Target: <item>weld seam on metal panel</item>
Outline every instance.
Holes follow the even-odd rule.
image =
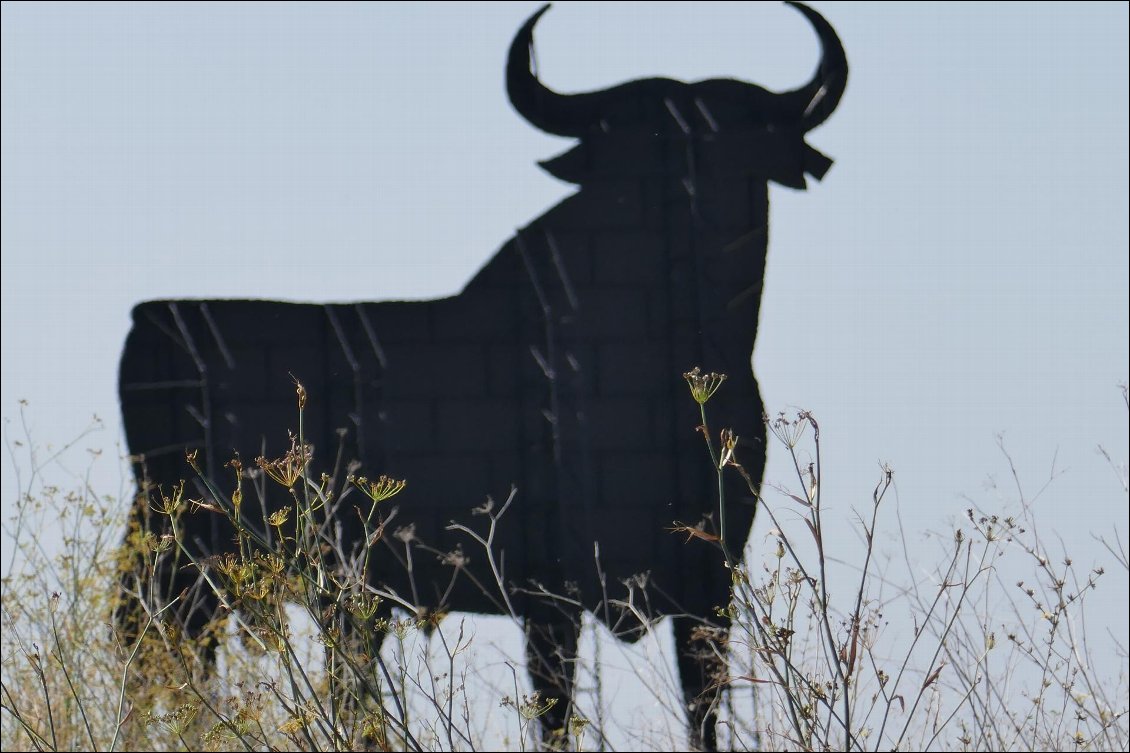
[[[179,308],[175,302],[168,303],[168,305],[178,329],[182,335],[185,348],[194,361],[199,371],[202,375],[206,375],[207,371],[206,365],[196,348],[195,343],[180,313]]]
[[[528,253],[522,236],[521,231],[517,231],[515,239],[517,248],[524,264],[529,278],[542,309],[544,315],[548,318],[551,313],[551,307],[541,285]]]
[[[360,370],[360,366],[351,349],[347,341],[339,320],[331,305],[322,305],[337,338],[343,353],[352,370],[356,375]]]
[[[717,122],[712,115],[706,105],[700,97],[695,97],[695,105],[713,132],[719,132],[719,128]]]
[[[357,303],[355,307],[359,319],[374,353],[382,369],[387,368],[387,360],[383,349],[368,317],[363,304]]]
[[[552,259],[566,296],[571,307],[575,311],[579,308],[578,299],[566,271],[553,235],[550,231],[546,230],[545,235]]]
[[[179,442],[179,443],[162,446],[142,453],[141,457],[147,460],[151,458],[174,453],[178,453],[183,454],[186,449],[195,448],[201,448],[205,447],[205,442]]]
[[[535,345],[530,345],[529,347],[531,355],[542,370],[547,379],[552,381],[555,377],[555,372],[553,368]]]
[[[731,241],[723,247],[723,253],[731,253],[737,250],[756,239],[758,235],[764,234],[764,228],[755,228]]]
[[[758,282],[741,291],[730,299],[726,305],[726,310],[731,313],[752,297],[758,295],[763,287],[763,283]]]
[[[123,384],[119,387],[121,391],[136,391],[166,389],[189,388],[199,388],[205,385],[202,380],[170,380],[166,381]]]
[[[218,348],[226,363],[229,369],[235,369],[236,367],[234,359],[226,345],[210,312],[207,302],[201,302],[199,308],[204,319],[209,328]]]
[[[669,97],[665,97],[664,102],[670,114],[683,132],[686,135],[691,133],[691,128],[674,103]]]

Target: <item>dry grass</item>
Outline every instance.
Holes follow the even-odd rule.
[[[485,670],[461,621],[449,617],[440,627],[402,611],[387,617],[388,597],[366,585],[367,548],[348,551],[323,535],[317,521],[336,501],[324,478],[309,477],[309,451],[299,431],[288,454],[233,473],[233,490],[213,489],[212,501],[190,500],[181,489],[153,493],[142,502],[168,521],[172,534],[163,538],[135,528],[122,548],[126,504],[96,495],[82,483],[67,491],[43,482],[54,457],[41,458],[27,439],[9,448],[26,471],[5,530],[13,549],[5,552],[2,614],[3,750],[254,749],[474,750],[493,745],[534,750],[537,720],[554,700],[531,697],[511,662],[509,688],[476,680]],[[813,415],[804,412],[767,419],[771,435],[793,461],[793,480],[763,487],[758,514],[772,524],[768,546],[750,560],[729,549],[725,530],[715,537],[693,528],[687,546],[716,546],[731,567],[733,602],[719,607],[734,624],[725,646],[704,630],[705,646],[729,656],[721,736],[733,749],[860,750],[1125,750],[1130,743],[1126,647],[1104,629],[1095,598],[1125,603],[1126,593],[1104,593],[1104,567],[1082,567],[1044,536],[1018,476],[1008,510],[981,510],[972,502],[961,524],[934,538],[937,564],[926,577],[913,576],[911,549],[891,500],[893,472],[882,468],[868,509],[856,511],[857,546],[825,518],[819,426]],[[180,592],[164,603],[145,585],[171,556],[201,574],[201,586],[220,594],[229,617],[190,641],[170,618],[193,594]],[[560,745],[578,750],[602,747],[622,720],[601,695],[603,641],[594,641],[596,654],[579,671],[596,690],[559,736]],[[199,563],[184,544],[180,518],[194,506],[231,519],[239,532],[238,553]],[[723,380],[694,371],[686,376],[701,409],[705,446],[720,474],[745,474],[734,437],[708,423],[709,398]],[[245,491],[239,477],[277,484],[288,490],[294,505],[267,520],[269,539],[241,519]],[[347,492],[366,502],[365,533],[370,542],[383,535],[381,504],[400,490],[399,480],[355,477]],[[669,655],[652,654],[647,683],[670,730],[683,725]],[[140,606],[130,634],[113,631],[108,622],[124,584]],[[1094,550],[1124,577],[1129,564],[1118,531]],[[894,518],[899,543],[889,552],[878,546],[880,526]],[[62,551],[48,552],[38,531],[60,531]],[[642,741],[664,749],[684,744],[670,736]],[[1112,508],[1126,504],[1126,486],[1112,492]],[[492,529],[506,512],[505,504],[489,514]],[[492,556],[489,528],[478,543]],[[501,576],[493,586],[506,598]]]

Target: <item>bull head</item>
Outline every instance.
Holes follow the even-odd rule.
[[[639,147],[641,136],[648,135],[654,140],[698,136],[706,149],[714,142],[726,142],[718,148],[731,158],[736,150],[750,157],[734,164],[734,169],[752,170],[764,179],[795,188],[805,188],[805,173],[821,180],[833,161],[803,141],[806,133],[821,124],[833,112],[845,90],[848,70],[844,48],[832,27],[819,13],[798,2],[787,2],[805,16],[815,28],[822,47],[822,59],[811,81],[796,90],[775,93],[751,83],[729,79],[712,79],[691,84],[661,77],[639,80],[601,91],[569,95],[560,94],[543,85],[532,69],[532,43],[534,26],[551,5],[547,4],[529,18],[516,35],[510,47],[506,76],[508,94],[513,105],[529,122],[548,133],[581,139],[581,145],[542,166],[557,178],[580,184],[601,164],[600,155],[606,150],[617,154],[621,148]],[[666,123],[667,131],[655,131],[656,123]]]

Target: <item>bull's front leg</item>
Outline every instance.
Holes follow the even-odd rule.
[[[525,624],[528,670],[535,690],[539,695],[539,704],[544,704],[552,698],[557,700],[539,718],[541,725],[542,739],[546,749],[563,750],[568,740],[567,723],[571,712],[576,662],[581,622],[579,613],[573,620],[564,620],[547,623],[527,618]]]
[[[716,751],[717,747],[716,727],[721,696],[721,685],[726,675],[725,651],[728,629],[715,626],[705,628],[699,623],[689,618],[678,618],[673,621],[679,671],[685,703],[689,713],[688,717],[690,748],[694,750]]]

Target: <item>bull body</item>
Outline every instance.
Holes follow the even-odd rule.
[[[671,535],[672,520],[694,522],[717,512],[715,473],[695,428],[701,421],[681,374],[693,365],[730,375],[711,403],[711,414],[742,437],[738,456],[753,479],[761,480],[765,454],[763,407],[751,366],[766,253],[769,180],[803,188],[806,173],[821,178],[831,162],[804,143],[804,133],[832,112],[848,71],[841,46],[824,18],[799,4],[820,35],[825,57],[812,84],[796,92],[773,94],[747,83],[723,79],[692,84],[652,78],[592,94],[560,96],[544,88],[530,72],[529,49],[537,14],[519,31],[511,50],[506,79],[512,103],[528,120],[544,130],[580,139],[577,147],[543,166],[580,190],[516,233],[457,296],[431,301],[304,304],[239,300],[152,301],[137,305],[121,362],[119,389],[130,454],[143,458],[150,482],[168,485],[185,476],[184,450],[196,449],[201,470],[222,489],[232,484],[222,465],[231,457],[280,456],[295,425],[294,378],[311,395],[303,429],[323,469],[336,457],[359,461],[366,473],[406,478],[397,524],[414,526],[415,540],[378,545],[369,581],[421,608],[496,613],[512,609],[527,621],[534,683],[552,695],[569,695],[581,605],[629,640],[640,634],[638,620],[612,605],[631,583],[656,615],[673,615],[680,646],[729,599],[730,577],[716,548]],[[482,504],[485,494],[504,500],[514,487],[517,497],[496,531],[495,550],[504,556],[509,605],[478,585],[494,581],[484,556],[447,525]],[[220,515],[197,513],[185,518],[186,540],[200,558],[232,549],[233,533]],[[731,550],[740,554],[752,523],[756,500],[743,483],[728,489],[727,528]],[[680,671],[688,703],[697,701],[714,670],[680,650]],[[215,616],[215,599],[201,598],[179,617],[190,635]],[[712,705],[699,702],[692,716],[694,740],[714,746]],[[195,572],[169,573],[166,597],[195,582]],[[463,546],[467,559],[454,579],[452,561],[433,555]],[[550,593],[569,595],[573,607],[532,594],[542,586]],[[421,542],[430,548],[414,555],[410,579],[403,558]],[[342,520],[345,538],[361,536],[354,521]],[[268,506],[286,504],[286,495],[268,495]],[[565,719],[551,712],[550,727]]]

